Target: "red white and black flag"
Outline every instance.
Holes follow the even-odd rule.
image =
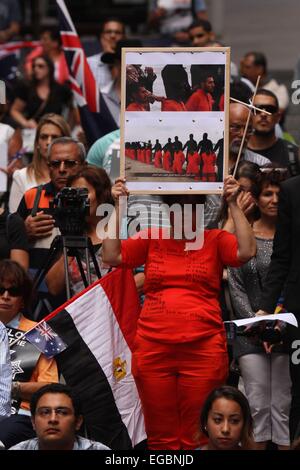
[[[131,354],[138,316],[140,311],[140,305],[132,272],[126,269],[118,268],[100,279],[42,320],[49,325],[67,347],[55,356],[59,368],[67,383],[77,391],[82,401],[84,418],[88,436],[93,439],[102,442],[114,450],[125,450],[129,449],[145,439],[144,422],[140,401],[134,380],[131,371]]]
[[[63,48],[70,74],[70,85],[79,108],[82,126],[85,132],[88,142],[90,145],[99,138],[118,128],[102,96],[99,91],[97,84],[88,64],[84,51],[70,15],[65,4],[64,0],[56,0],[58,11],[60,32]]]

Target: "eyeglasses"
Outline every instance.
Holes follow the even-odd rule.
[[[278,112],[278,108],[276,106],[272,105],[258,105],[255,107],[259,109],[259,110],[256,109],[256,114],[261,114],[261,111],[258,111],[260,110],[270,112],[268,113],[274,114]]]
[[[59,417],[64,417],[69,416],[73,414],[73,412],[70,408],[66,407],[58,407],[54,408],[50,407],[41,407],[36,410],[36,415],[40,416],[41,417],[47,418],[51,416],[54,410],[55,415]]]
[[[21,291],[20,287],[14,286],[10,286],[12,287],[7,288],[3,286],[0,286],[0,295],[2,295],[6,292],[8,292],[9,295],[13,297],[17,297],[21,295]]]
[[[80,164],[80,162],[75,160],[53,160],[48,162],[48,166],[49,166],[52,168],[56,169],[60,168],[61,164],[64,163],[65,168],[70,169],[74,168],[76,165]]]
[[[236,135],[240,134],[240,132],[245,130],[245,126],[232,124],[229,127],[231,133]],[[254,133],[254,129],[250,127],[248,127],[247,131],[247,135],[252,135]]]

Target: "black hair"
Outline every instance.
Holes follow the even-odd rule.
[[[49,33],[50,36],[53,41],[57,41],[61,46],[61,38],[60,31],[57,27],[53,27],[49,26],[48,27],[44,27],[41,29],[39,34],[40,36],[45,33]]]
[[[208,416],[214,402],[219,398],[223,398],[234,401],[239,404],[242,413],[243,419],[243,426],[241,434],[241,444],[244,449],[251,447],[253,436],[253,421],[249,404],[247,398],[243,394],[243,393],[236,388],[228,385],[224,385],[211,391],[211,392],[207,397],[203,405],[200,418],[200,429],[208,438],[209,436],[207,429]]]
[[[37,60],[41,59],[47,64],[49,73],[49,78],[50,88],[52,88],[55,82],[55,75],[54,77],[55,69],[54,64],[51,58],[46,55],[41,54],[33,59],[32,62],[32,66]],[[31,81],[36,85],[38,82],[38,81],[33,74]]]
[[[258,66],[262,66],[265,73],[267,70],[267,61],[266,57],[263,53],[255,51],[252,51],[245,54],[245,57],[253,56],[254,61],[254,65]]]
[[[52,383],[46,385],[42,387],[32,394],[30,402],[30,408],[31,414],[33,417],[36,413],[38,402],[42,396],[48,393],[51,394],[65,394],[71,399],[74,410],[74,415],[77,417],[82,414],[81,403],[79,396],[75,393],[73,389],[68,386],[64,384],[58,383]]]
[[[116,16],[112,16],[107,18],[101,23],[99,33],[100,36],[103,33],[105,25],[110,22],[116,22],[122,25],[123,29],[123,34],[125,34],[125,30],[126,26],[123,20],[120,18]]]
[[[279,104],[277,96],[271,91],[263,88],[259,88],[257,91],[256,96],[261,95],[271,97],[275,101],[275,105],[278,111],[279,107]]]
[[[212,27],[211,23],[207,20],[203,19],[195,19],[188,28],[188,31],[191,31],[190,30],[198,27],[202,27],[204,30],[205,31],[209,33],[212,31]]]
[[[230,97],[237,99],[245,103],[249,103],[249,100],[252,99],[253,93],[249,86],[244,82],[238,78],[234,78],[230,85]]]

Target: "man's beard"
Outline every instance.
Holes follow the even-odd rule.
[[[272,137],[274,134],[275,136],[275,128],[274,128],[270,130],[259,130],[255,129],[254,135],[260,137],[267,137],[265,138]]]
[[[240,149],[241,141],[239,142],[232,142],[232,143],[229,148],[230,155],[236,157],[237,157]],[[243,156],[245,152],[246,148],[245,144],[241,151],[241,156]]]

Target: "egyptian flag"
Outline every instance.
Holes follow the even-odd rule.
[[[140,311],[140,305],[132,271],[127,269],[118,268],[105,276],[71,299],[62,306],[43,319],[63,341],[67,348],[55,356],[59,368],[67,384],[74,388],[82,400],[84,420],[89,438],[102,442],[114,450],[125,450],[129,449],[145,439],[144,423],[140,401],[134,380],[131,373],[131,354],[138,316]]]
[[[102,96],[99,91],[97,84],[88,64],[84,51],[70,15],[65,4],[64,0],[56,0],[58,12],[60,32],[63,48],[70,74],[70,86],[72,90],[80,112],[81,123],[87,138],[88,144],[92,145],[96,140],[118,128],[118,126],[114,120]]]

